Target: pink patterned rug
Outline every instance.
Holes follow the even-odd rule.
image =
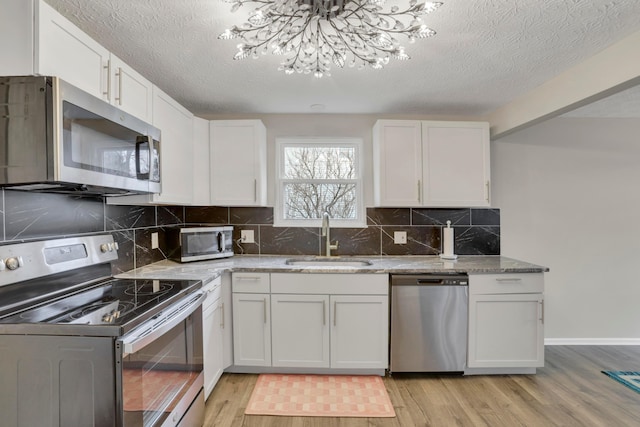
[[[318,375],[295,375],[261,374],[258,379],[244,414],[255,415],[351,417],[395,417],[395,412],[391,403],[381,376]]]

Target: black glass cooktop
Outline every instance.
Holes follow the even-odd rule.
[[[176,301],[200,287],[200,281],[180,280],[145,280],[123,279],[109,279],[72,295],[11,315],[0,320],[0,323],[38,323],[104,325],[128,325],[137,324]]]

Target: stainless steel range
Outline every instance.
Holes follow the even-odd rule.
[[[0,412],[3,426],[99,426],[202,426],[204,410],[202,343],[202,302],[205,298],[200,281],[135,280],[111,278],[111,261],[117,259],[117,245],[110,234],[0,246]]]

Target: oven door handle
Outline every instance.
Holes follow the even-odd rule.
[[[207,295],[205,292],[199,290],[189,296],[188,301],[181,301],[169,307],[159,315],[142,324],[131,332],[122,337],[121,341],[123,352],[123,357],[137,352],[163,335],[186,319],[201,306]]]

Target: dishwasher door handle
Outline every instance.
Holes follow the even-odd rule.
[[[417,285],[439,285],[443,283],[442,279],[419,279],[416,281]]]

